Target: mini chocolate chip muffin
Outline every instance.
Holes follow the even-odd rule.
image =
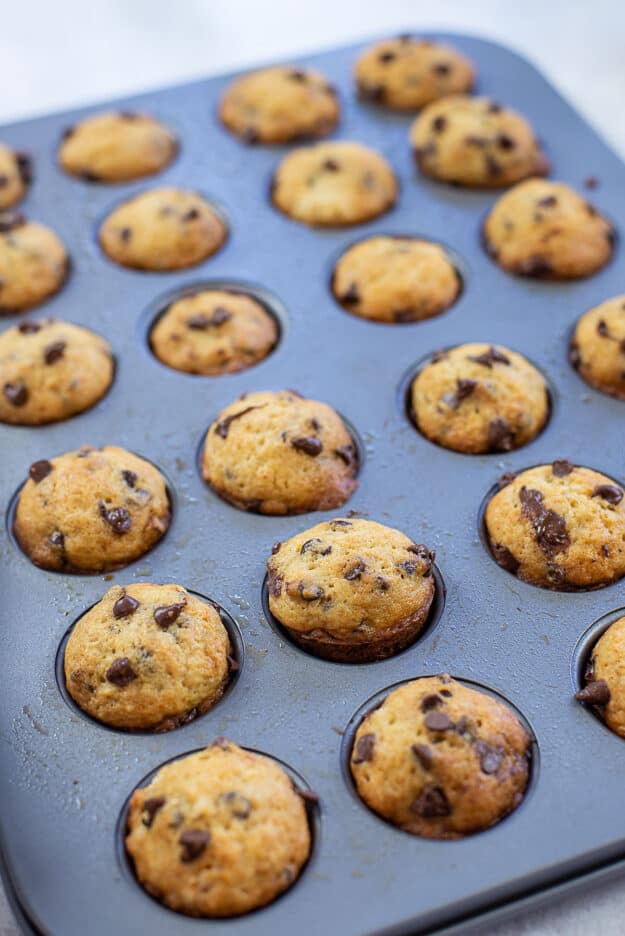
[[[155,356],[163,363],[177,370],[192,374],[215,376],[240,372],[258,363],[270,354],[278,341],[279,333],[276,320],[257,299],[235,290],[207,288],[184,296],[172,303],[158,319],[150,334],[150,343]]]
[[[516,275],[553,280],[567,280],[587,277],[597,272],[608,263],[612,255],[615,237],[613,227],[594,207],[567,185],[540,179],[531,179],[520,183],[499,198],[486,218],[483,230],[485,249],[503,270]]]
[[[429,363],[418,373],[412,384],[410,396],[412,418],[420,432],[437,444],[457,452],[472,453],[507,452],[527,444],[541,432],[549,416],[549,396],[547,386],[540,372],[521,355],[506,348],[480,343],[467,343],[448,350],[436,352]]]
[[[432,570],[434,554],[399,531],[375,522],[361,519],[335,519],[315,526],[282,543],[276,543],[267,562],[269,607],[272,614],[302,648],[321,657],[339,662],[365,662],[382,659],[396,654],[414,641],[426,622],[435,592]]]
[[[321,74],[315,71],[285,66],[276,66],[252,72],[236,79],[226,89],[221,99],[219,115],[224,126],[246,143],[286,143],[300,140],[324,137],[335,128],[340,114],[339,103],[334,89]]]
[[[67,642],[64,658],[64,668],[67,690],[79,707],[93,718],[117,729],[167,731],[187,722],[209,710],[220,698],[228,680],[232,650],[227,632],[215,607],[190,594],[182,586],[140,583],[110,588],[103,598],[78,620]]]
[[[219,496],[241,510],[274,515],[297,514],[315,510],[331,510],[345,503],[357,487],[358,454],[354,442],[340,416],[328,404],[304,398],[293,389],[276,392],[260,392],[245,394],[222,411],[207,432],[202,458],[202,476]]]
[[[13,207],[25,197],[32,179],[32,163],[30,157],[24,152],[16,151],[7,145],[0,143],[0,211]]]
[[[15,515],[14,532],[20,546],[35,565],[48,570],[82,573],[102,572],[117,569],[137,559],[154,547],[168,529],[170,518],[170,506],[164,479],[158,469],[143,459],[119,447],[107,446],[100,449],[84,446],[78,450],[50,459],[40,459],[30,466],[29,477],[19,495]]]
[[[485,512],[485,527],[493,556],[499,565],[529,584],[556,590],[587,590],[610,584],[625,575],[625,507],[622,488],[610,478],[591,469],[575,466],[565,459],[528,469],[516,476],[510,473],[501,477],[499,484],[500,490],[490,499]]]
[[[482,831],[501,821],[521,803],[528,783],[531,750],[528,732],[508,707],[488,694],[469,688],[445,675],[415,679],[392,691],[380,706],[365,717],[357,730],[350,760],[351,771],[359,795],[372,810],[405,832],[432,839],[456,839]]]
[[[405,323],[419,321],[441,314],[453,304],[462,289],[460,276],[441,245],[418,238],[394,236],[374,236],[355,244],[342,255],[335,268],[332,283],[333,294],[345,310],[359,317],[378,322],[393,323]]]
[[[69,272],[69,259],[63,243],[52,230],[41,224],[28,221],[23,214],[15,211],[0,213],[0,316],[25,311],[41,304],[61,289]]]
[[[549,164],[528,122],[519,114],[487,98],[458,95],[434,102],[424,109],[411,127],[410,138],[417,165],[423,174],[439,181],[475,188],[491,188],[507,186],[529,177],[547,175]]]
[[[625,294],[607,301],[585,313],[578,321],[571,341],[569,358],[572,366],[589,385],[606,394],[625,400]]]
[[[164,125],[149,115],[126,111],[98,113],[90,116],[64,131],[58,154],[59,165],[68,173],[86,181],[112,183],[125,182],[153,175],[161,171],[172,161],[177,151],[177,141],[172,132]]]
[[[341,141],[321,143],[292,150],[279,165],[272,181],[272,200],[278,209],[293,219],[310,225],[337,226],[361,223],[381,215],[394,205],[398,192],[398,184],[390,165],[379,153],[359,143]]]
[[[442,97],[471,90],[475,79],[473,64],[454,48],[444,44],[406,35],[376,43],[367,49],[356,62],[354,72],[358,92],[363,99],[401,111],[415,111]]]
[[[625,659],[625,616],[613,621],[594,646],[584,672],[584,687],[574,695],[577,700],[591,706],[595,712],[615,734],[625,739],[625,671],[622,664]]]
[[[311,837],[304,793],[300,793],[282,767],[272,759],[243,749],[225,738],[218,738],[207,748],[165,764],[145,787],[136,789],[131,798],[125,843],[141,885],[154,897],[172,909],[196,917],[229,917],[243,914],[270,903],[295,882],[311,854]]]
[[[223,244],[228,234],[224,222],[205,199],[195,192],[173,188],[158,188],[141,193],[115,208],[102,223],[99,232],[100,246],[109,258],[122,266],[150,271],[171,271],[191,267],[213,255]]]
[[[24,321],[0,334],[0,422],[18,425],[41,425],[66,419],[93,407],[109,389],[114,376],[114,362],[111,349],[107,341],[90,331],[79,326],[53,319]]]

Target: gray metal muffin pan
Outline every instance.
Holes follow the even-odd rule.
[[[182,144],[178,159],[157,179],[121,186],[92,185],[67,177],[55,165],[55,149],[62,129],[92,108],[4,127],[0,138],[33,153],[36,177],[23,210],[57,230],[72,253],[72,273],[65,288],[34,316],[56,315],[88,326],[109,338],[118,359],[115,384],[95,410],[45,429],[0,426],[2,501],[6,508],[32,462],[88,443],[124,445],[156,462],[171,480],[175,496],[172,528],[150,555],[109,577],[50,574],[32,566],[3,529],[1,547],[3,677],[0,681],[0,810],[4,874],[25,928],[56,936],[227,933],[237,934],[403,934],[457,927],[464,933],[478,920],[590,878],[615,872],[625,858],[625,744],[573,699],[577,643],[594,621],[624,605],[624,582],[590,593],[558,594],[527,586],[496,566],[480,539],[477,511],[499,473],[562,457],[623,477],[623,404],[590,390],[567,364],[567,337],[578,314],[623,290],[621,243],[610,265],[594,278],[571,284],[540,283],[506,276],[480,246],[479,224],[498,193],[464,191],[426,181],[416,175],[406,135],[411,119],[356,101],[350,71],[359,46],[297,60],[320,68],[339,89],[344,114],[337,136],[369,143],[387,155],[401,181],[401,198],[391,213],[358,228],[317,231],[291,221],[269,205],[269,181],[283,148],[243,146],[218,125],[215,105],[230,75],[123,100],[122,107],[147,109],[175,128]],[[325,518],[323,514],[275,518],[243,513],[227,505],[204,486],[196,468],[196,448],[217,411],[244,392],[288,386],[333,404],[354,425],[365,453],[358,491],[340,514],[351,508],[402,530],[434,550],[448,593],[438,625],[398,657],[365,666],[334,664],[308,656],[282,637],[264,617],[261,592],[270,545]],[[117,824],[129,793],[156,767],[223,734],[287,762],[322,799],[314,855],[300,880],[272,906],[232,921],[195,920],[171,913],[144,894],[121,859]],[[498,692],[523,714],[536,736],[531,793],[510,817],[486,832],[455,842],[426,841],[401,833],[374,815],[357,799],[345,779],[341,733],[369,698],[404,679],[444,671]],[[245,660],[235,686],[210,713],[166,735],[130,734],[108,730],[68,706],[54,678],[57,650],[68,627],[111,585],[137,581],[177,582],[215,599],[236,620],[245,644]],[[549,425],[531,445],[507,455],[461,456],[428,443],[409,423],[403,403],[404,374],[437,347],[473,340],[501,343],[528,355],[550,378],[555,404]],[[191,378],[156,362],[146,342],[147,322],[164,295],[202,281],[242,282],[277,300],[282,340],[267,360],[242,374],[217,378]],[[465,288],[450,312],[420,324],[385,326],[361,321],[339,308],[329,290],[332,262],[346,245],[375,232],[412,233],[443,242],[460,258]],[[625,225],[625,166],[529,64],[510,51],[480,39],[449,36],[479,67],[478,90],[518,108],[532,120],[553,164],[553,175],[580,189],[589,175],[600,180],[590,199],[620,227]],[[169,274],[141,273],[117,267],[99,254],[95,226],[111,205],[154,184],[198,188],[217,200],[231,233],[223,250],[194,270]]]

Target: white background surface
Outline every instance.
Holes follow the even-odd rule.
[[[527,55],[621,154],[625,157],[625,2],[621,0],[455,0],[335,0],[270,0],[76,0],[0,1],[0,123],[163,85],[354,40],[361,37],[423,28],[456,30],[498,39]],[[599,886],[550,908],[517,917],[514,922],[485,930],[493,936],[621,936],[625,931],[625,882],[621,879],[611,884]],[[16,936],[17,932],[0,890],[0,936]],[[589,808],[601,808],[601,799],[589,790]]]

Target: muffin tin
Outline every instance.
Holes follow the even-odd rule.
[[[297,63],[320,68],[339,89],[344,114],[337,136],[364,141],[386,154],[400,178],[401,196],[392,212],[356,229],[314,230],[290,221],[269,205],[269,180],[284,147],[244,147],[219,126],[215,105],[229,75],[123,100],[123,109],[143,108],[174,128],[182,144],[178,158],[159,178],[126,185],[89,185],[63,175],[54,159],[61,130],[93,107],[2,128],[0,138],[34,155],[36,179],[22,209],[59,232],[73,257],[68,285],[35,316],[55,315],[90,327],[110,339],[118,361],[114,387],[96,408],[65,423],[39,428],[0,427],[4,510],[34,461],[88,444],[119,444],[144,455],[164,470],[173,488],[173,523],[153,552],[111,576],[76,576],[43,572],[30,564],[4,527],[1,550],[4,678],[0,682],[0,717],[3,752],[0,797],[4,875],[26,931],[68,936],[91,934],[281,933],[402,934],[442,929],[466,932],[473,923],[572,884],[583,875],[611,874],[625,858],[625,817],[621,809],[625,744],[572,698],[588,627],[623,605],[623,583],[593,592],[552,593],[524,584],[496,566],[480,538],[478,515],[483,498],[500,473],[563,457],[621,478],[623,404],[587,388],[566,362],[571,325],[583,311],[624,290],[620,243],[611,264],[594,278],[564,285],[508,277],[485,254],[480,243],[480,221],[498,194],[455,189],[417,177],[408,142],[409,118],[357,101],[350,72],[360,46],[305,57]],[[440,619],[413,646],[394,658],[371,664],[335,664],[306,655],[267,621],[262,600],[265,561],[273,543],[318,522],[324,515],[270,517],[238,512],[205,488],[197,470],[196,451],[212,418],[242,392],[286,387],[331,403],[350,421],[364,454],[359,489],[345,508],[398,528],[438,552]],[[163,762],[203,746],[219,734],[281,759],[321,798],[313,855],[300,880],[272,906],[232,921],[195,920],[167,911],[139,888],[122,853],[123,810],[131,790]],[[522,805],[498,826],[458,842],[427,841],[402,833],[372,814],[354,794],[345,766],[354,715],[401,680],[444,671],[501,696],[524,716],[535,738],[531,787]],[[246,648],[236,683],[211,712],[166,735],[132,734],[108,730],[68,705],[54,675],[57,652],[69,626],[115,582],[176,582],[216,600],[237,624]],[[433,350],[472,339],[504,344],[530,357],[549,379],[554,403],[549,425],[529,446],[505,455],[463,456],[432,445],[412,427],[405,409],[406,376]],[[343,312],[328,289],[333,262],[349,244],[371,233],[413,234],[443,242],[459,260],[465,288],[449,312],[421,323],[384,327]],[[151,355],[146,327],[166,299],[203,282],[240,285],[267,301],[280,319],[281,338],[273,354],[249,371],[219,378],[192,377],[167,369]],[[590,198],[619,228],[625,225],[625,167],[529,64],[507,49],[477,38],[445,36],[478,65],[478,90],[520,109],[532,121],[553,163],[553,176],[581,189],[590,175],[601,182]],[[99,220],[119,200],[161,182],[202,190],[223,210],[231,234],[221,252],[193,270],[168,274],[143,273],[116,267],[101,255],[94,236]]]

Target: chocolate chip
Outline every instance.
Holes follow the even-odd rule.
[[[125,687],[136,679],[137,675],[132,667],[128,657],[124,657],[115,659],[106,672],[106,679],[113,684],[121,688]]]
[[[166,803],[166,797],[162,796],[148,798],[144,801],[142,810],[145,814],[142,819],[142,822],[145,827],[149,828],[151,827],[158,812]]]
[[[520,562],[516,559],[512,553],[507,547],[493,543],[492,546],[492,552],[497,563],[503,568],[511,573],[516,575],[520,566]]]
[[[65,540],[64,535],[61,531],[56,530],[48,537],[48,541],[52,546],[63,548]]]
[[[384,100],[385,94],[385,87],[382,82],[376,83],[359,82],[358,89],[361,97],[371,102],[380,103]]]
[[[408,551],[418,556],[425,564],[428,571],[434,562],[436,554],[425,546],[421,544],[412,544],[407,547]],[[423,573],[426,575],[427,571]]]
[[[9,181],[9,179],[7,175],[3,174],[1,175],[0,176],[0,188],[4,188],[8,185]]]
[[[555,477],[563,477],[568,475],[574,471],[575,467],[568,459],[557,459],[552,464],[552,471]]]
[[[13,211],[8,211],[0,213],[0,233],[8,233],[26,224],[26,217],[21,212]]]
[[[124,480],[127,485],[131,488],[135,488],[138,479],[138,475],[133,471],[124,469],[121,473]]]
[[[554,195],[548,195],[538,200],[536,204],[541,207],[554,207],[557,203],[557,197]]]
[[[416,564],[413,560],[409,560],[397,564],[399,569],[400,568],[409,575],[415,574],[416,570]]]
[[[489,113],[494,114],[501,113],[502,109],[502,105],[496,102],[490,102],[487,109]]]
[[[206,315],[202,313],[191,316],[186,322],[187,327],[193,330],[206,330],[213,327],[219,327],[232,318],[232,313],[225,308],[219,306],[215,308],[210,316]]]
[[[119,507],[107,509],[104,503],[100,501],[99,506],[100,515],[108,523],[116,534],[121,535],[126,534],[130,529],[132,523],[132,519],[127,509],[123,507]]]
[[[606,338],[610,338],[611,336],[609,328],[605,320],[601,319],[597,324],[596,329],[597,333],[602,337]]]
[[[359,559],[344,573],[344,580],[353,581],[361,578],[366,571],[366,566],[363,560]]]
[[[581,354],[579,348],[579,346],[577,342],[573,340],[570,345],[569,354],[569,360],[571,365],[574,369],[578,370],[582,362]]]
[[[421,704],[421,711],[426,712],[442,704],[443,700],[438,693],[432,693],[427,695],[422,699]]]
[[[47,345],[44,349],[44,360],[47,366],[55,363],[63,357],[66,347],[66,342],[61,340]]]
[[[479,741],[475,743],[475,748],[480,764],[481,770],[484,774],[489,775],[496,774],[503,760],[503,751],[494,748],[484,741]]]
[[[492,369],[495,363],[499,363],[504,365],[509,366],[511,362],[507,355],[492,345],[488,350],[478,355],[467,355],[468,359],[474,362]]]
[[[491,420],[488,430],[488,443],[491,451],[510,451],[514,446],[514,432],[507,421],[498,417]]]
[[[125,227],[119,230],[119,235],[120,239],[124,242],[128,242],[132,236],[132,231],[129,227]]]
[[[603,680],[590,681],[582,690],[575,693],[575,698],[579,701],[595,706],[604,707],[610,702],[611,694],[607,682]]]
[[[411,804],[410,809],[422,818],[432,818],[445,817],[450,815],[451,810],[450,805],[442,788],[434,784],[428,784],[423,788],[418,796]]]
[[[516,147],[516,142],[513,137],[505,133],[501,133],[497,135],[495,142],[502,149],[506,151],[510,151]]]
[[[514,481],[516,477],[516,473],[512,471],[508,471],[499,476],[496,483],[498,489],[500,490],[504,488]]]
[[[545,276],[549,276],[554,272],[551,263],[545,257],[538,255],[534,255],[519,263],[516,269],[520,275],[531,276],[539,278]]]
[[[277,554],[280,551],[282,544],[280,541],[276,541],[273,545],[271,550],[271,554],[273,555]]]
[[[261,406],[250,406],[221,420],[215,425],[215,433],[223,439],[227,438],[231,424],[236,420],[241,418],[248,413],[254,410],[263,407]]]
[[[437,363],[449,357],[449,351],[445,349],[439,349],[432,354],[430,359],[431,363]]]
[[[448,122],[446,118],[442,115],[437,115],[439,116],[435,117],[431,124],[432,130],[436,133],[442,133],[446,129]]]
[[[248,144],[253,144],[257,143],[259,139],[259,135],[257,131],[254,127],[250,126],[244,129],[241,134],[242,140]]]
[[[113,604],[113,614],[116,619],[124,618],[132,615],[136,611],[140,604],[137,600],[125,593]]]
[[[355,755],[352,759],[353,764],[360,764],[360,763],[372,761],[374,753],[375,741],[376,735],[373,733],[362,734],[358,740],[355,747]]]
[[[197,829],[190,829],[183,832],[179,838],[179,842],[182,847],[182,851],[180,859],[182,863],[189,863],[195,860],[203,854],[210,842],[211,836],[207,830]]]
[[[340,528],[345,527],[350,527],[354,524],[347,520],[337,519],[328,522],[332,530],[335,531]]]
[[[502,168],[499,162],[493,158],[490,154],[487,154],[485,160],[486,169],[489,176],[496,177],[500,175],[502,171]]]
[[[424,720],[424,724],[429,730],[439,732],[444,732],[454,727],[454,723],[446,713],[441,711],[432,711],[425,716]]]
[[[271,575],[270,573],[268,580],[268,588],[271,595],[276,598],[280,596],[282,591],[283,577],[282,575]]]
[[[331,553],[332,549],[332,545],[324,545],[322,540],[319,538],[313,538],[304,542],[300,549],[300,554],[304,554],[308,552],[311,552],[316,555],[325,556]]]
[[[40,331],[42,326],[39,322],[27,320],[19,324],[18,327],[19,332],[24,335],[34,334]]]
[[[298,585],[298,591],[304,601],[314,601],[323,597],[324,591],[322,587],[317,585],[307,585],[301,580]]]
[[[322,442],[317,438],[309,436],[294,437],[290,441],[291,447],[308,455],[314,457],[318,456],[321,452],[323,447]]]
[[[61,135],[62,140],[66,140],[70,138],[74,134],[75,130],[75,126],[68,126],[62,130]]]
[[[287,76],[289,79],[295,81],[299,83],[305,83],[307,79],[307,75],[304,71],[297,69],[293,69],[289,71]]]
[[[94,183],[100,181],[100,177],[96,173],[91,170],[84,170],[79,173],[81,179],[86,182]]]
[[[50,461],[43,459],[37,461],[30,465],[29,470],[29,476],[35,483],[39,483],[49,475],[53,471],[53,466]]]
[[[186,606],[187,602],[185,600],[179,603],[175,603],[168,606],[162,606],[158,607],[154,610],[153,615],[155,621],[160,628],[166,629],[176,621]]]
[[[22,383],[13,383],[9,382],[4,384],[3,391],[6,398],[11,405],[15,407],[21,407],[27,403],[29,396],[29,392],[26,386]]]
[[[391,51],[384,51],[379,54],[378,59],[380,62],[386,64],[396,59],[396,54]]]
[[[200,211],[196,208],[191,208],[182,215],[182,221],[187,222],[195,220],[200,217]]]
[[[248,818],[252,810],[252,806],[249,800],[240,793],[233,790],[224,794],[220,797],[227,805],[230,812],[235,818],[243,820]]]
[[[347,445],[341,446],[334,450],[334,454],[338,457],[349,467],[355,468],[358,464],[358,457],[356,448],[354,444],[348,443]]]
[[[619,504],[623,498],[623,491],[615,485],[603,484],[595,487],[590,497],[599,497],[611,504],[615,506]]]
[[[601,549],[603,554],[605,558],[608,558],[610,554],[609,546],[606,544],[602,544]]]
[[[338,162],[333,159],[329,158],[324,160],[322,164],[322,170],[332,172],[337,172],[340,170],[340,166]]]
[[[383,576],[376,576],[376,583],[379,589],[384,592],[388,591],[390,587],[388,580]]]
[[[451,73],[452,68],[450,64],[441,62],[433,65],[431,70],[436,74],[441,76],[445,76]]]
[[[452,393],[447,393],[443,395],[442,400],[445,403],[452,409],[457,409],[462,401],[471,395],[479,384],[476,380],[466,379],[456,379],[456,391]]]
[[[570,541],[564,518],[554,511],[545,507],[543,501],[543,493],[537,490],[522,487],[519,493],[522,514],[529,520],[534,529],[537,543],[549,559],[555,554],[568,550]]]
[[[340,298],[342,303],[349,305],[353,305],[359,303],[361,298],[356,282],[352,282]]]
[[[417,759],[422,767],[428,771],[431,767],[433,762],[433,756],[431,746],[421,743],[411,745],[411,751]]]

